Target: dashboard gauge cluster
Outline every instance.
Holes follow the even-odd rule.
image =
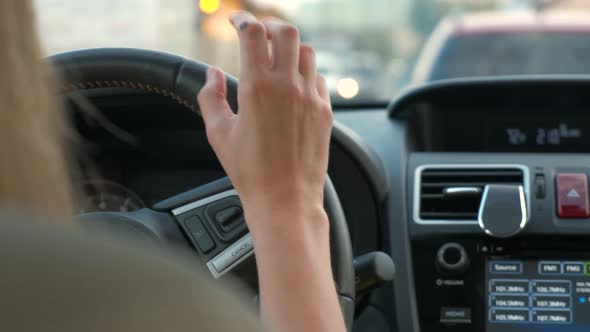
[[[125,212],[129,212],[141,209],[146,207],[145,203],[138,195],[128,188],[118,183],[106,180],[91,180],[80,183],[77,187],[80,193],[80,197],[77,201],[77,205],[78,213],[103,212],[110,211]]]

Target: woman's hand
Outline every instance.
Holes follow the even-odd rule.
[[[246,209],[285,209],[322,208],[324,182],[327,170],[329,142],[332,123],[332,114],[327,86],[323,78],[317,74],[314,51],[310,46],[300,43],[297,28],[277,19],[256,20],[250,13],[241,12],[232,16],[231,21],[239,33],[241,58],[238,93],[239,115],[232,113],[226,101],[226,88],[224,75],[216,68],[209,68],[207,83],[199,95],[199,102],[206,125],[208,139],[244,203]],[[272,57],[268,56],[267,37],[272,41]],[[259,220],[249,220],[249,224],[252,228]]]
[[[197,97],[205,121],[208,139],[242,200],[247,224],[254,240],[259,279],[263,323],[273,331],[289,332],[312,331],[346,331],[332,276],[329,242],[329,222],[323,207],[323,191],[328,161],[329,142],[332,124],[332,114],[327,86],[323,78],[316,73],[315,54],[310,46],[300,44],[298,31],[295,27],[277,19],[256,20],[250,13],[240,12],[231,16],[231,21],[238,32],[240,41],[241,67],[238,94],[239,113],[234,115],[226,101],[226,82],[222,72],[214,68],[209,68],[207,82]],[[272,55],[269,55],[267,38],[272,42]]]

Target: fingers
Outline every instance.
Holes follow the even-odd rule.
[[[241,71],[248,73],[269,66],[270,61],[267,44],[267,33],[263,24],[259,21],[250,13],[243,11],[230,15],[230,21],[238,33],[240,42],[240,65]]]
[[[300,48],[299,34],[298,30],[292,25],[275,18],[267,18],[262,20],[262,22],[266,29],[267,37],[272,41],[272,56],[273,60],[272,67],[277,70],[287,72],[293,73],[297,71],[299,66],[299,46]]]
[[[280,71],[295,73],[298,70],[304,78],[310,82],[315,82],[315,56],[310,46],[305,45],[300,48],[299,32],[294,26],[276,18],[267,18],[260,22],[250,13],[241,11],[234,14],[230,17],[230,21],[238,32],[240,41],[241,65],[241,71],[248,73],[266,66],[270,63],[273,69]],[[267,42],[267,38],[271,40],[272,48],[272,63],[268,53]],[[304,52],[300,63],[300,52]]]
[[[301,44],[300,48],[299,71],[308,86],[316,89],[316,79],[317,73],[316,64],[315,53],[313,49],[310,45],[306,44]]]
[[[232,123],[236,115],[232,112],[226,99],[226,80],[222,71],[214,67],[209,67],[207,71],[207,80],[205,85],[198,94],[198,102],[205,124],[208,137],[213,146],[213,140],[225,129]]]
[[[326,80],[320,75],[317,75],[316,80],[316,85],[317,91],[319,95],[323,100],[329,104],[330,104],[330,95],[329,90],[327,86]]]
[[[294,74],[298,72],[307,86],[316,90],[322,99],[329,103],[330,98],[325,80],[317,74],[315,52],[310,45],[300,43],[299,32],[294,26],[276,18],[264,18],[261,23],[250,13],[243,11],[231,15],[230,20],[238,32],[240,40],[241,71],[247,75],[239,75],[242,81],[256,78],[262,69],[271,65],[272,70]],[[272,58],[268,53],[267,38],[272,42]]]

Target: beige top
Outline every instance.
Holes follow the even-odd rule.
[[[201,263],[196,257],[182,254],[173,254],[165,249],[147,246],[126,246],[109,239],[101,240],[80,234],[73,229],[48,223],[38,219],[2,213],[0,219],[0,331],[112,332],[193,331],[259,331],[257,316],[247,308],[235,287],[214,281],[198,268]]]

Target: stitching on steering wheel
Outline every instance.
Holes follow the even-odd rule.
[[[194,107],[190,105],[187,101],[178,95],[165,89],[140,82],[122,81],[89,81],[85,82],[81,82],[76,84],[69,84],[62,87],[61,92],[65,93],[77,90],[84,90],[98,88],[123,88],[138,89],[170,98],[193,112],[197,113]]]

